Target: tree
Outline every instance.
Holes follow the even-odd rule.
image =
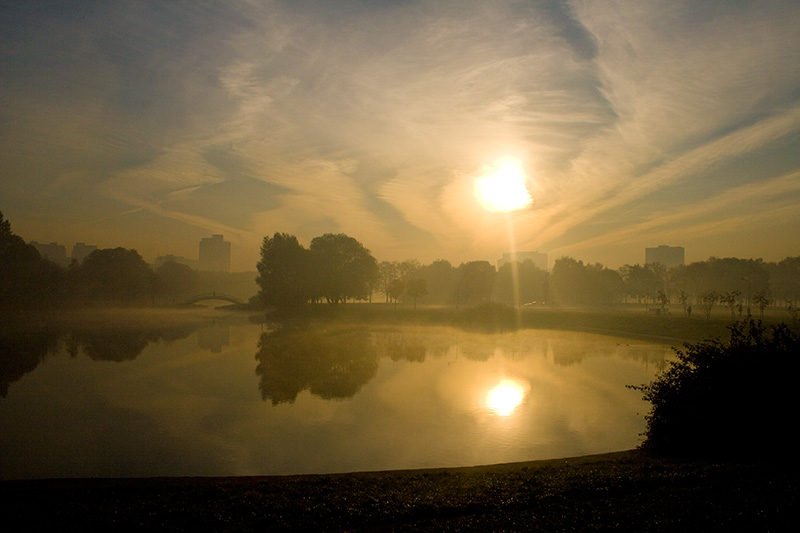
[[[682,288],[679,292],[678,299],[682,306],[685,315],[689,316],[689,308],[688,304],[689,300],[689,296]]]
[[[655,271],[648,265],[643,266],[636,264],[634,265],[624,265],[618,269],[624,283],[624,293],[628,296],[636,298],[637,303],[641,303],[642,299],[656,294],[659,286]]]
[[[719,300],[720,296],[716,291],[704,291],[699,295],[698,299],[701,306],[704,311],[706,318],[710,318],[711,311],[713,307]]]
[[[749,320],[732,325],[730,341],[726,344],[716,340],[705,341],[676,350],[677,358],[650,384],[630,387],[643,391],[643,398],[652,404],[647,420],[647,428],[642,446],[646,451],[661,455],[708,457],[786,457],[794,444],[792,423],[795,403],[794,392],[798,366],[796,354],[800,352],[800,337],[783,324],[767,329],[759,322]]]
[[[557,301],[568,304],[606,304],[614,302],[624,293],[624,282],[622,276],[617,272],[606,268],[601,264],[587,265],[570,257],[562,257],[555,261],[550,279],[554,296]]]
[[[666,313],[666,307],[669,303],[669,298],[666,293],[662,290],[657,290],[656,301],[658,303],[660,310],[660,314],[662,315]]]
[[[798,307],[794,305],[791,301],[787,301],[787,310],[792,319],[792,321],[793,325],[797,326],[798,311]]]
[[[386,293],[387,299],[393,301],[396,305],[397,301],[403,293],[405,289],[405,281],[399,278],[395,278],[390,282]]]
[[[494,294],[496,300],[509,305],[523,304],[531,302],[542,302],[546,300],[547,282],[547,272],[539,268],[530,260],[519,263],[505,263],[498,270],[495,283]]]
[[[719,298],[719,301],[729,308],[731,314],[731,318],[735,318],[735,308],[739,303],[739,297],[741,296],[741,292],[738,290],[732,290],[734,291],[727,292]]]
[[[756,305],[759,309],[760,313],[760,318],[763,319],[764,311],[766,307],[772,303],[772,299],[769,298],[765,292],[759,291],[754,296],[753,300]]]
[[[3,214],[0,210],[0,243],[5,243],[13,234],[11,227],[10,221],[6,220]]]
[[[430,303],[446,304],[450,305],[456,303],[456,286],[457,272],[450,262],[441,259],[435,261],[428,265],[420,268],[415,275],[426,280],[428,294],[426,300]]]
[[[363,245],[355,239],[344,234],[328,234],[314,238],[311,242],[309,250],[311,254],[312,266],[315,279],[318,283],[315,289],[315,296],[323,297],[330,303],[344,302],[347,298],[366,299],[379,279],[379,270],[377,261]]]
[[[261,259],[257,264],[258,276],[256,280],[261,288],[260,295],[262,302],[282,310],[296,308],[306,303],[312,296],[310,255],[309,251],[300,244],[295,236],[284,233],[275,233],[272,238],[264,237],[261,248]]]
[[[494,267],[488,261],[473,261],[459,265],[458,272],[458,283],[457,288],[460,302],[473,304],[489,301],[491,297],[496,274]]]
[[[424,296],[428,294],[426,280],[421,278],[412,278],[406,281],[406,294],[412,298],[413,300],[414,309],[416,309],[417,299]]]
[[[595,304],[609,304],[619,301],[624,291],[624,283],[620,275],[617,271],[606,268],[600,262],[593,265],[587,265],[585,271],[586,283],[586,293],[584,296],[584,302]]]
[[[407,281],[411,275],[415,273],[420,269],[419,264],[416,260],[406,260],[402,262],[391,262],[385,261],[380,263],[378,269],[378,282],[381,292],[383,292],[388,303],[392,300],[396,301],[401,296],[405,289]]]
[[[550,278],[554,298],[560,303],[571,304],[582,303],[586,291],[586,280],[584,274],[585,267],[582,261],[578,261],[571,257],[565,256],[555,260]]]
[[[399,278],[398,269],[398,263],[396,262],[383,261],[379,265],[379,276],[378,280],[381,291],[384,293],[386,299],[386,303],[390,302],[391,285]]]
[[[111,249],[98,249],[89,254],[78,268],[76,272],[80,286],[80,291],[84,297],[94,301],[104,301],[117,304],[130,304],[142,299],[152,297],[156,282],[156,275],[136,250],[118,247]]]
[[[43,258],[33,246],[26,244],[22,238],[13,233],[10,222],[0,213],[0,307],[19,308],[58,304],[64,279],[64,271],[55,264]]]
[[[158,278],[158,285],[159,289],[162,293],[173,301],[177,298],[191,296],[197,289],[198,281],[199,277],[197,272],[187,265],[173,261],[166,261],[155,271]]]
[[[800,298],[800,256],[788,257],[777,263],[770,263],[765,266],[769,274],[769,283],[772,295],[779,301],[796,303]]]

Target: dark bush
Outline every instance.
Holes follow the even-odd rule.
[[[643,450],[657,455],[714,458],[752,457],[756,454],[766,457],[777,457],[794,448],[793,425],[797,404],[796,386],[798,361],[800,354],[800,337],[783,324],[767,328],[759,321],[750,319],[730,325],[731,336],[728,344],[715,340],[685,345],[683,350],[676,349],[677,359],[650,384],[630,387],[643,391],[643,398],[652,404],[647,420]]]

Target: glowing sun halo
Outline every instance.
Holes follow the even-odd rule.
[[[532,198],[526,187],[526,177],[525,172],[518,160],[506,159],[487,167],[480,177],[475,179],[474,188],[474,194],[483,207],[490,211],[509,212],[525,208],[532,203]]]

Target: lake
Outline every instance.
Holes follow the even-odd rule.
[[[97,322],[82,328],[38,331],[18,339],[3,336],[0,382],[0,476],[5,478],[273,475],[462,466],[565,457],[629,449],[639,444],[649,405],[625,385],[649,382],[674,354],[668,345],[588,333],[542,330],[489,334],[432,326],[327,324],[276,328],[235,315],[222,314],[217,318],[171,324],[166,320],[111,326]]]

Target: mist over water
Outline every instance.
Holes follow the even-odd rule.
[[[4,337],[3,369],[4,395],[0,400],[0,453],[4,458],[0,471],[1,478],[144,476],[199,476],[315,473],[470,465],[551,458],[634,448],[638,443],[647,407],[638,393],[624,387],[649,381],[673,353],[667,345],[583,333],[531,330],[496,334],[478,333],[449,327],[338,323],[276,327],[249,321],[245,316],[220,317],[194,324],[161,320],[158,328],[129,325],[121,330],[95,324],[77,330],[56,332],[44,345],[33,346]]]

